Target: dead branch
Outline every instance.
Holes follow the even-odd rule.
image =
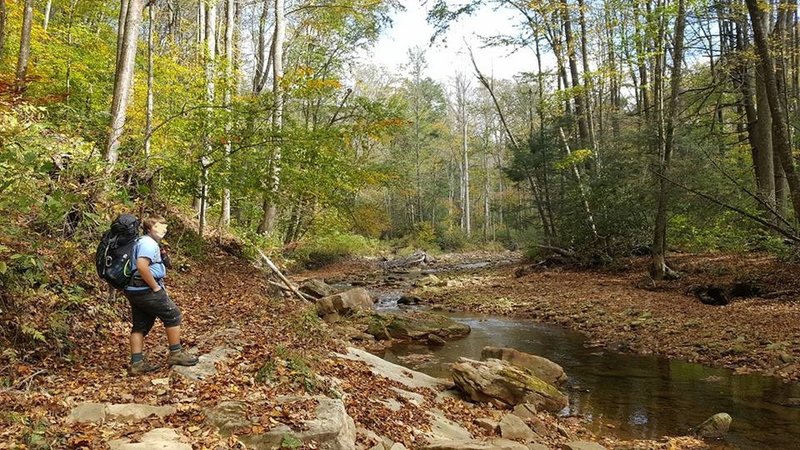
[[[283,275],[275,264],[260,250],[257,251],[261,257],[267,265],[278,277],[296,296],[305,301],[310,301],[300,293],[287,278]]]

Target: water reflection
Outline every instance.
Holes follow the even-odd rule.
[[[555,327],[519,320],[463,314],[451,314],[452,318],[472,326],[472,334],[438,349],[417,345],[401,345],[386,351],[385,359],[402,364],[401,357],[416,353],[433,354],[434,360],[416,369],[435,376],[450,377],[449,365],[461,356],[478,359],[484,346],[511,347],[548,358],[563,366],[569,377],[566,389],[571,401],[569,413],[583,417],[596,432],[613,434],[622,438],[644,438],[657,439],[665,435],[681,435],[717,412],[728,412],[734,419],[726,443],[727,447],[749,449],[772,448],[779,449],[800,448],[800,409],[780,405],[788,399],[800,397],[800,384],[786,385],[776,379],[754,375],[735,376],[728,370],[660,358],[618,354],[585,347],[582,335]]]

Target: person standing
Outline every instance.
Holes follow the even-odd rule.
[[[180,337],[182,317],[181,311],[169,297],[165,288],[164,281],[169,261],[167,256],[159,244],[167,232],[168,225],[162,216],[147,217],[142,224],[144,235],[137,240],[133,250],[133,271],[130,284],[126,287],[124,293],[130,304],[132,317],[132,328],[130,336],[130,349],[131,355],[129,371],[133,376],[157,370],[159,366],[151,365],[144,357],[143,352],[144,338],[152,328],[157,318],[161,321],[165,329],[169,346],[168,365],[192,366],[198,363],[198,358],[190,354],[183,348]]]

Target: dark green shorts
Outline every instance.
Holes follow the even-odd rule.
[[[136,293],[126,292],[125,294],[131,307],[132,319],[132,332],[147,335],[154,325],[156,318],[161,320],[165,328],[174,327],[181,324],[182,316],[181,312],[174,302],[169,297],[165,289],[161,289],[160,291],[156,292],[149,290],[143,293]]]

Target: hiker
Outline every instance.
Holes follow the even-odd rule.
[[[167,294],[164,284],[169,259],[158,244],[167,232],[167,224],[164,218],[156,216],[145,219],[142,224],[143,234],[135,244],[132,254],[135,258],[131,282],[125,289],[125,295],[130,303],[132,318],[132,328],[130,338],[131,361],[130,374],[136,375],[157,370],[157,366],[151,365],[143,358],[143,344],[144,338],[154,325],[156,318],[160,319],[165,328],[169,345],[168,365],[194,366],[198,361],[197,357],[189,354],[182,346],[180,336],[181,312]]]

